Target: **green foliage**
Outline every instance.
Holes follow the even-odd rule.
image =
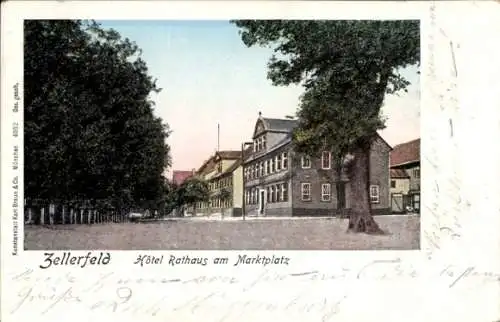
[[[382,21],[344,20],[334,21],[316,20],[312,21],[286,20],[240,20],[232,22],[239,27],[243,42],[248,46],[260,45],[273,47],[275,53],[271,58],[268,65],[268,77],[274,85],[302,84],[305,89],[298,114],[299,125],[294,134],[294,141],[297,151],[312,155],[316,155],[326,148],[334,151],[337,163],[341,164],[343,155],[356,148],[367,148],[376,131],[384,128],[384,120],[380,113],[385,93],[395,93],[405,89],[410,84],[399,72],[402,68],[420,63],[420,36],[419,22],[410,20],[392,21]]]
[[[205,202],[209,200],[210,195],[209,190],[208,183],[198,178],[192,177],[183,182],[177,189],[176,196],[176,203],[178,207],[194,204],[198,202]]]
[[[72,20],[26,20],[25,25],[24,53],[25,121],[25,189],[27,197],[54,199],[106,199],[120,205],[140,205],[152,200],[160,204],[164,202],[167,187],[162,174],[165,168],[170,165],[169,147],[165,142],[170,132],[167,125],[153,115],[153,103],[148,96],[152,93],[160,91],[149,74],[146,64],[140,57],[140,50],[136,44],[127,39],[122,39],[115,30],[102,30],[95,22]]]

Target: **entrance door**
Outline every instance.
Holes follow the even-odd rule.
[[[392,212],[397,213],[401,213],[405,212],[404,199],[404,195],[401,193],[392,193],[391,196],[391,204]]]
[[[265,209],[265,205],[266,201],[265,199],[266,195],[265,194],[265,190],[260,190],[259,193],[259,215],[264,215]]]
[[[346,182],[338,182],[336,186],[337,190],[337,208],[340,209],[345,209],[346,205],[345,183]]]

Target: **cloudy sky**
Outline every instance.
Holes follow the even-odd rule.
[[[274,87],[267,78],[267,62],[272,53],[270,48],[245,47],[240,38],[236,27],[226,21],[148,21],[99,21],[104,28],[113,28],[123,36],[135,41],[143,51],[142,57],[146,61],[151,75],[157,79],[157,85],[164,89],[152,98],[156,101],[155,112],[173,131],[168,140],[172,152],[173,170],[190,170],[198,167],[217,149],[217,124],[220,124],[220,150],[240,150],[241,142],[250,140],[259,110],[266,117],[282,118],[288,115],[293,115],[297,109],[302,88],[297,86]],[[409,68],[403,72],[412,83],[407,93],[386,97],[383,112],[388,118],[387,128],[380,133],[389,144],[394,145],[420,137],[420,79],[415,68]]]

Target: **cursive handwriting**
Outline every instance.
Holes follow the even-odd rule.
[[[217,312],[218,321],[236,320],[245,312],[259,313],[270,312],[287,312],[291,314],[309,313],[321,316],[324,321],[328,321],[344,308],[343,304],[362,290],[357,285],[366,285],[367,281],[381,289],[385,287],[390,290],[395,281],[412,279],[417,280],[422,276],[421,272],[409,262],[398,257],[366,262],[356,269],[347,267],[333,269],[297,271],[279,273],[274,270],[266,270],[252,279],[244,276],[204,275],[186,278],[171,276],[137,276],[133,278],[124,277],[115,272],[106,272],[93,279],[83,276],[76,276],[69,273],[54,277],[29,269],[11,275],[10,281],[14,288],[14,297],[9,310],[12,315],[24,309],[36,310],[43,315],[54,310],[58,311],[75,304],[89,311],[113,313],[124,313],[136,316],[161,316],[166,318],[175,313],[206,314]],[[435,277],[445,281],[444,288],[451,289],[461,287],[470,289],[490,283],[500,283],[500,273],[483,271],[473,266],[448,265],[433,270],[427,277]],[[277,298],[268,290],[289,288],[294,292],[282,298]]]

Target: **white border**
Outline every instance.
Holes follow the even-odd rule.
[[[12,1],[2,4],[2,151],[1,175],[2,243],[2,320],[7,322],[28,320],[47,321],[55,319],[89,320],[94,319],[110,320],[239,321],[275,320],[292,321],[374,321],[493,321],[500,318],[499,304],[499,248],[500,206],[499,197],[500,160],[497,139],[500,126],[498,109],[499,77],[499,5],[492,2],[447,2],[438,4],[421,2],[350,2],[220,1],[166,2],[152,1],[96,2]],[[12,258],[11,184],[12,176],[10,156],[14,142],[10,135],[13,120],[22,121],[22,114],[13,115],[8,108],[13,104],[11,89],[14,83],[22,80],[22,19],[47,18],[136,19],[201,19],[286,18],[303,19],[383,19],[422,18],[422,231],[423,252],[257,252],[269,255],[290,256],[290,265],[270,269],[259,266],[236,268],[232,266],[158,266],[143,268],[131,265],[139,251],[112,251],[112,265],[79,269],[68,267],[40,270],[43,252],[28,252]],[[256,252],[175,252],[192,256],[228,256],[234,259],[241,253],[255,254]],[[116,304],[116,312],[112,312],[113,302],[128,292],[133,294],[127,303]],[[450,47],[455,48],[455,63],[460,71],[455,78]],[[454,125],[454,136],[450,138],[448,125],[451,118]],[[135,281],[124,284],[118,280],[133,276]],[[23,304],[14,314],[10,312],[24,297]],[[158,256],[174,252],[150,252]],[[319,274],[289,275],[315,271]],[[102,306],[91,310],[96,302]],[[161,279],[174,280],[163,284]],[[21,185],[19,199],[23,200]],[[20,165],[23,160],[20,148]]]

